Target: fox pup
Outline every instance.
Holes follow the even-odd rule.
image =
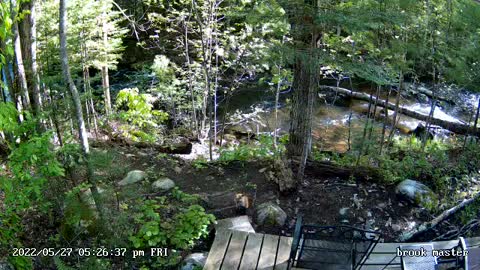
[[[236,209],[237,214],[242,215],[244,215],[251,211],[253,207],[253,201],[251,197],[245,194],[241,193],[237,193],[235,197]]]

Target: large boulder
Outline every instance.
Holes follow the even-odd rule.
[[[204,252],[202,253],[193,253],[187,256],[184,260],[182,264],[181,270],[189,270],[202,269],[205,265],[208,256],[208,252]]]
[[[128,173],[126,177],[119,182],[118,181],[118,185],[123,186],[139,182],[145,179],[146,175],[147,174],[143,171],[139,170],[133,170]]]
[[[152,186],[155,190],[166,191],[167,191],[175,187],[175,182],[167,177],[164,177],[156,181],[152,184]]]
[[[284,226],[287,216],[284,210],[278,205],[272,202],[267,202],[257,206],[255,210],[255,220],[258,225],[265,225]]]
[[[406,179],[398,184],[395,190],[397,196],[401,199],[422,207],[429,208],[437,204],[438,201],[437,196],[430,188],[423,184],[419,182],[414,180]]]

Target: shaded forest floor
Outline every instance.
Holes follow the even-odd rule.
[[[305,224],[332,225],[344,223],[353,226],[378,230],[383,233],[384,241],[392,241],[405,231],[417,226],[421,223],[433,218],[427,211],[408,205],[397,200],[395,196],[394,186],[382,186],[378,184],[368,182],[353,184],[346,179],[308,174],[296,192],[286,195],[279,194],[277,185],[268,179],[269,163],[265,161],[261,161],[218,163],[201,163],[183,160],[177,156],[158,154],[154,149],[138,149],[134,147],[115,146],[106,150],[114,155],[120,170],[126,172],[130,170],[143,170],[153,175],[166,176],[171,179],[185,192],[192,194],[198,194],[203,200],[204,207],[219,219],[236,216],[240,214],[237,210],[235,196],[240,193],[246,195],[252,199],[253,205],[247,213],[252,216],[255,205],[270,201],[278,203],[288,216],[286,224],[282,227],[255,227],[256,231],[276,234],[291,235],[297,214],[303,215]]]

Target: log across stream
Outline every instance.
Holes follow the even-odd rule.
[[[404,106],[400,105],[398,109],[398,113],[423,121],[427,121],[428,119],[431,124],[438,126],[451,131],[458,134],[465,135],[469,135],[480,136],[480,128],[473,127],[467,124],[460,123],[448,121],[432,117],[429,120],[429,116],[409,109]],[[321,90],[325,90],[337,92],[337,93],[351,97],[355,99],[366,101],[370,101],[370,95],[339,87],[322,85],[320,88]],[[395,104],[389,103],[383,100],[379,99],[376,102],[378,106],[392,110],[396,108]],[[371,99],[376,99],[375,95]]]

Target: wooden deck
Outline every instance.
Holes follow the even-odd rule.
[[[288,261],[292,243],[292,238],[265,234],[261,234],[230,230],[217,232],[216,236],[205,265],[204,270],[271,270],[284,270],[288,269]],[[396,249],[403,243],[378,243],[361,269],[364,270],[381,270],[388,264],[393,262],[397,264],[385,268],[391,270],[396,269],[400,269],[400,258],[396,256]],[[466,243],[469,250],[469,269],[480,270],[480,237],[466,239]],[[447,249],[457,245],[459,240],[445,241],[433,242],[435,249]]]

